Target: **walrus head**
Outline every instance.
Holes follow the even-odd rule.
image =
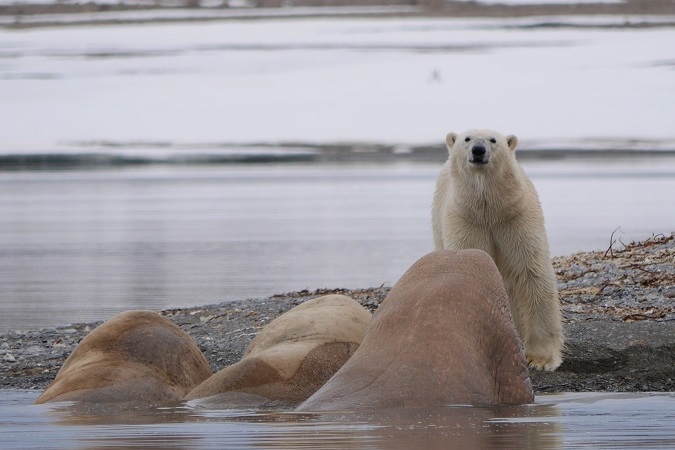
[[[368,327],[362,344],[349,361],[320,389],[297,409],[305,411],[371,409],[444,406],[454,404],[491,405],[532,403],[534,398],[522,344],[518,336],[510,313],[507,296],[499,271],[488,254],[479,250],[442,250],[428,254],[416,262],[395,285],[376,313]]]

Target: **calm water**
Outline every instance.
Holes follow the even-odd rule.
[[[151,167],[102,171],[30,172],[0,172],[0,332],[103,319],[125,309],[189,306],[256,297],[304,289],[392,285],[414,261],[432,249],[429,220],[431,198],[438,169],[437,165],[392,164],[377,166],[265,165],[202,167]],[[532,162],[524,164],[540,193],[554,256],[580,250],[607,249],[612,232],[619,227],[615,237],[627,242],[653,234],[675,231],[675,158],[626,161]]]
[[[38,394],[30,391],[0,390],[0,448],[25,449],[29,448],[56,449],[150,448],[179,449],[231,448],[244,449],[298,448],[343,449],[439,449],[443,448],[478,449],[586,449],[590,448],[671,449],[675,447],[675,394],[607,394],[597,393],[540,395],[535,405],[496,408],[458,407],[366,413],[297,414],[293,413],[203,409],[182,405],[161,408],[127,409],[108,407],[85,408],[68,405],[35,406],[30,404]]]

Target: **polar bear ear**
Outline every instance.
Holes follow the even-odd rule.
[[[448,149],[452,148],[457,138],[457,134],[453,132],[451,132],[446,135],[446,143],[448,147]]]
[[[510,135],[506,136],[506,139],[508,147],[512,150],[516,150],[515,149],[518,143],[518,138],[514,135]]]

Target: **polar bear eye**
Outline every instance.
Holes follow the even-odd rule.
[[[465,142],[468,142],[472,139],[470,137],[466,137],[465,140]]]
[[[496,144],[496,140],[495,138],[491,138],[490,141],[490,142],[494,144],[495,142]]]

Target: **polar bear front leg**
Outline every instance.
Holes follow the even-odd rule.
[[[525,269],[517,272],[510,272],[506,277],[506,283],[511,303],[511,310],[525,348],[526,357],[530,367],[535,369],[553,371],[562,363],[562,351],[564,343],[558,295],[555,286],[552,287],[548,276],[543,276],[530,269]]]
[[[560,306],[554,270],[548,252],[548,247],[545,236],[538,236],[534,233],[527,235],[514,229],[506,229],[496,234],[502,238],[497,242],[498,252],[497,263],[505,283],[509,297],[513,318],[525,348],[526,357],[531,368],[552,371],[561,364],[564,344]]]

